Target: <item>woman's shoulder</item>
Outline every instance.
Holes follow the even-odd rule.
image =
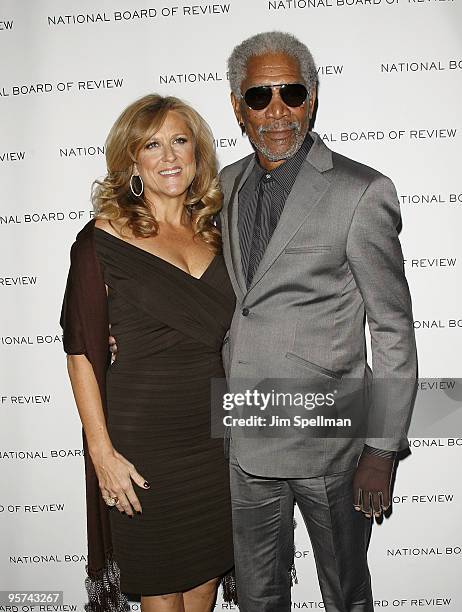
[[[123,222],[121,219],[115,220],[111,220],[100,218],[94,218],[94,227],[104,231],[116,237],[120,238],[122,234],[122,230]]]
[[[94,227],[101,229],[108,232],[109,233],[113,233],[113,231],[111,223],[106,219],[99,218],[95,218],[94,221]]]
[[[89,247],[92,248],[94,245],[94,229],[97,228],[105,231],[113,235],[117,236],[117,232],[114,226],[114,222],[111,222],[105,219],[95,217],[88,221],[78,233],[73,246],[73,250],[76,251],[84,250]]]
[[[85,224],[83,228],[79,231],[77,235],[75,244],[85,243],[92,239],[93,235],[93,231],[95,224],[95,219],[93,218]]]
[[[93,218],[79,231],[71,248],[71,260],[75,263],[78,261],[92,258],[94,254],[94,235],[95,219]]]
[[[94,276],[95,270],[99,278],[100,268],[95,246],[94,231],[96,219],[91,219],[80,231],[77,235],[76,239],[72,245],[70,254],[71,264],[71,269],[74,276],[81,277],[87,285]]]

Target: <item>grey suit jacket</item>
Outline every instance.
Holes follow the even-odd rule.
[[[343,471],[355,465],[365,442],[378,448],[397,451],[408,446],[407,436],[417,376],[417,361],[410,294],[404,273],[403,257],[398,236],[400,221],[399,203],[393,183],[377,171],[331,151],[313,131],[314,142],[300,171],[270,242],[248,290],[242,270],[237,225],[238,195],[256,160],[253,154],[223,169],[220,175],[224,198],[221,220],[224,257],[237,298],[237,306],[222,350],[225,370],[231,390],[235,379],[301,378],[318,379],[339,387],[348,380],[359,381],[363,394],[353,395],[351,401],[365,403],[366,432],[359,437],[315,438],[304,432],[287,436],[267,437],[254,427],[250,438],[232,433],[234,450],[241,467],[252,474],[269,477],[310,477]],[[365,320],[366,314],[371,336],[372,372],[366,361]],[[380,392],[371,391],[376,382]]]

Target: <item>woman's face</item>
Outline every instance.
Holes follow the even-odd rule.
[[[151,136],[140,152],[135,167],[135,173],[139,174],[143,180],[145,196],[149,199],[154,200],[158,199],[162,200],[182,197],[186,198],[188,189],[194,179],[196,171],[195,152],[195,146],[192,133],[183,117],[175,111],[169,111],[161,128]]]

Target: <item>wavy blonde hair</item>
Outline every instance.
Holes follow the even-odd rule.
[[[191,215],[194,232],[216,252],[221,245],[221,237],[212,220],[221,207],[222,201],[222,194],[218,186],[217,175],[218,169],[212,132],[204,119],[190,106],[181,100],[172,96],[164,97],[157,94],[151,94],[145,96],[128,106],[121,114],[112,127],[105,143],[107,174],[103,179],[94,181],[92,192],[92,201],[96,217],[110,221],[123,220],[122,229],[129,228],[136,237],[146,237],[157,235],[160,227],[143,195],[136,197],[130,189],[130,181],[139,153],[149,140],[161,127],[169,111],[174,111],[181,115],[192,133],[195,146],[196,174],[188,190],[185,207]]]

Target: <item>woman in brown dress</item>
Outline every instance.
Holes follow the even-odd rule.
[[[231,570],[233,563],[228,471],[223,451],[223,440],[210,438],[210,379],[224,377],[221,359],[221,346],[234,310],[234,297],[220,249],[220,234],[211,221],[221,205],[212,135],[205,121],[191,108],[176,98],[148,95],[129,106],[116,121],[106,142],[107,176],[96,184],[94,195],[95,218],[81,231],[73,248],[62,318],[69,374],[82,423],[86,461],[89,564],[87,568],[88,611],[129,610],[125,594],[140,594],[142,612],[210,612],[219,580]],[[118,343],[117,359],[111,366],[108,360],[107,322]]]

